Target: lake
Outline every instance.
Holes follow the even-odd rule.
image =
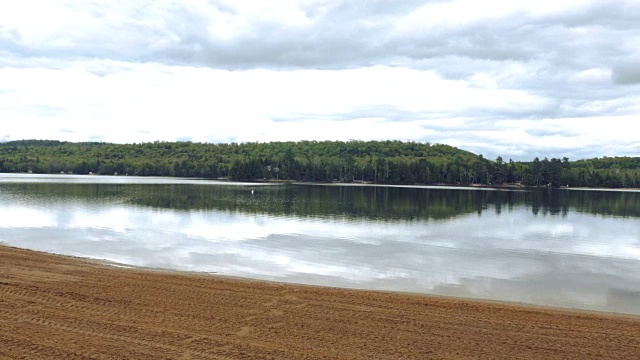
[[[473,298],[622,313],[640,314],[640,192],[552,189],[526,191],[465,188],[297,184],[249,184],[185,179],[52,175],[0,174],[0,241],[11,246],[111,261],[124,265],[192,271],[305,284],[409,292]]]

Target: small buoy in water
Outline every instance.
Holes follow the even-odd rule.
[[[254,194],[254,190],[251,190],[251,194],[253,195]]]

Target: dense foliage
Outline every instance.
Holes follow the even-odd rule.
[[[493,161],[447,145],[396,141],[316,141],[226,144],[179,142],[162,142],[131,144],[118,144],[91,142],[77,143],[41,140],[25,140],[0,143],[0,172],[64,173],[217,178],[240,180],[285,180],[331,182],[368,182],[394,184],[474,184],[497,185],[507,183],[518,183],[531,186],[554,186],[640,187],[640,158],[604,158],[571,162],[567,159],[535,159],[530,162],[505,161],[500,157]]]

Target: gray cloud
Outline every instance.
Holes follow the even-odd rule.
[[[88,137],[88,140],[92,142],[104,142],[108,140],[103,136],[99,135],[98,135],[93,135]]]
[[[88,16],[100,25],[92,31],[62,30],[57,40],[34,49],[21,43],[19,30],[2,27],[1,38],[28,53],[75,57],[101,56],[118,60],[151,61],[210,66],[224,68],[311,66],[321,68],[342,68],[399,62],[408,67],[412,61],[446,57],[501,61],[531,61],[539,58],[558,63],[589,63],[605,57],[615,56],[625,46],[598,36],[633,31],[639,19],[637,4],[605,5],[599,4],[588,5],[559,15],[534,15],[519,11],[507,18],[482,20],[462,25],[426,25],[411,31],[398,32],[396,28],[402,21],[428,3],[423,1],[404,2],[400,5],[383,1],[368,2],[364,5],[355,5],[351,2],[341,1],[324,4],[311,3],[298,6],[308,22],[301,25],[292,25],[267,17],[246,19],[240,10],[221,1],[213,1],[206,7],[180,2],[158,2],[111,5],[119,16],[119,22],[111,19],[112,12],[103,10],[101,5],[87,3],[73,5],[73,10]],[[230,32],[229,36],[211,30],[212,24],[229,21]],[[571,53],[570,57],[560,55]],[[594,45],[591,49],[583,46]]]
[[[121,18],[118,22],[110,19],[111,13],[92,3],[76,4],[72,9],[88,16],[99,25],[90,31],[61,30],[57,40],[29,47],[21,38],[19,30],[5,26],[0,29],[0,39],[6,52],[26,57],[104,58],[122,61],[149,61],[230,69],[263,68],[350,68],[380,64],[420,68],[430,66],[443,75],[456,78],[472,76],[479,71],[499,71],[505,62],[526,64],[539,81],[543,77],[546,86],[565,82],[568,75],[577,71],[601,67],[611,67],[612,62],[627,55],[626,44],[616,39],[637,37],[636,25],[640,20],[640,4],[591,4],[556,15],[537,15],[519,11],[504,18],[480,20],[468,24],[420,26],[410,31],[398,31],[398,26],[427,2],[421,1],[404,2],[400,5],[382,1],[367,2],[366,6],[343,1],[320,5],[312,3],[298,6],[306,20],[306,24],[292,25],[266,17],[246,19],[246,14],[222,1],[215,1],[205,8],[186,3],[160,2],[112,5]],[[613,78],[616,83],[636,83],[639,75],[630,67],[615,69]],[[216,24],[228,22],[229,35],[213,30]],[[529,85],[515,76],[518,87]],[[501,86],[510,86],[508,79]]]
[[[621,85],[625,85],[640,84],[640,61],[633,63],[629,63],[617,66],[613,68],[612,76],[612,80],[617,84]]]

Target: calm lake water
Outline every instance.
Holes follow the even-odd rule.
[[[508,191],[457,188],[312,185],[266,185],[158,178],[0,174],[0,242],[24,248],[113,261],[121,264],[204,272],[297,283],[437,294],[604,311],[640,314],[640,192],[566,190]]]

